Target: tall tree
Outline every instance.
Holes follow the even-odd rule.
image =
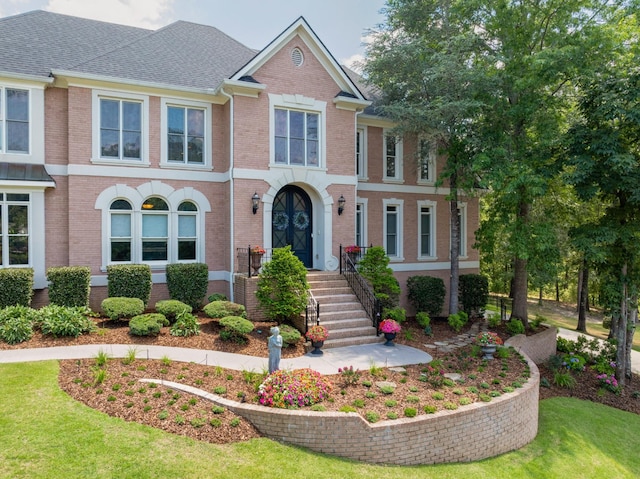
[[[471,23],[459,14],[460,3],[456,0],[423,1],[409,0],[389,0],[385,11],[387,19],[374,33],[373,40],[368,46],[364,71],[366,78],[383,92],[379,107],[380,111],[398,123],[396,130],[401,135],[414,135],[419,146],[424,142],[446,157],[446,162],[436,184],[441,185],[447,182],[449,187],[451,247],[450,251],[451,265],[449,292],[449,314],[458,313],[458,291],[460,236],[459,195],[472,193],[477,178],[472,160],[477,149],[473,119],[479,115],[484,105],[482,101],[483,92],[490,87],[489,78],[482,76],[484,72],[475,68],[477,52],[482,50],[481,40]]]
[[[637,301],[640,284],[640,252],[637,247],[640,236],[640,102],[637,95],[640,90],[640,71],[634,65],[628,69],[619,62],[611,64],[609,70],[594,79],[584,80],[582,87],[583,93],[579,104],[582,117],[568,132],[568,154],[570,161],[567,171],[567,177],[575,186],[578,195],[585,199],[597,198],[604,206],[604,212],[598,220],[590,224],[585,224],[575,235],[581,238],[590,238],[592,243],[597,245],[603,270],[608,271],[616,292],[612,297],[608,307],[613,311],[612,334],[617,346],[616,361],[616,377],[620,385],[624,385],[632,378],[630,355],[638,308]]]

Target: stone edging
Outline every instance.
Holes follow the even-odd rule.
[[[453,411],[440,411],[432,415],[422,415],[417,417],[381,421],[372,425],[357,413],[323,412],[277,409],[232,401],[187,385],[154,379],[145,380],[194,394],[227,408],[250,422],[264,435],[274,440],[305,447],[314,451],[370,463],[410,465],[476,461],[521,448],[535,438],[538,428],[539,372],[534,362],[525,356],[531,371],[530,379],[522,387],[493,399],[490,403],[477,402]]]

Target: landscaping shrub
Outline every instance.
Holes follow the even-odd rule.
[[[302,336],[299,330],[289,325],[280,325],[280,334],[283,340],[283,346],[285,347],[293,345],[299,342]]]
[[[157,313],[163,314],[170,324],[175,322],[179,314],[184,312],[191,313],[193,308],[189,305],[177,300],[161,300],[156,303],[155,308]]]
[[[246,311],[243,305],[224,300],[217,300],[219,301],[214,301],[204,306],[203,311],[209,318],[219,319],[228,316],[239,316],[246,319]]]
[[[393,308],[387,308],[383,309],[382,317],[386,319],[392,319],[399,323],[402,323],[406,321],[406,313],[405,309],[398,307]]]
[[[316,371],[306,368],[293,370],[277,370],[272,373],[260,384],[258,394],[260,404],[270,407],[295,409],[304,406],[310,406],[328,398],[334,386],[330,380]]]
[[[254,327],[253,323],[244,318],[237,316],[226,316],[228,317],[221,318],[219,322],[223,329],[219,337],[223,340],[233,341],[242,343],[246,341],[246,336],[253,331]]]
[[[425,312],[418,312],[416,315],[416,321],[421,328],[425,328],[430,325],[430,319],[431,321],[429,314]]]
[[[458,313],[449,315],[448,320],[449,325],[456,333],[460,331],[468,321],[468,315],[463,311],[459,311]]]
[[[171,299],[178,300],[189,305],[195,310],[199,309],[206,295],[208,284],[208,268],[207,264],[201,263],[176,263],[174,264],[168,264],[166,268],[167,281],[167,285]]]
[[[384,250],[381,246],[369,247],[357,266],[358,272],[369,281],[376,297],[380,302],[381,309],[397,307],[399,303],[400,287],[392,269],[388,267],[389,259]]]
[[[19,305],[27,307],[30,305],[33,294],[33,279],[34,273],[32,268],[2,268],[0,271],[0,308],[11,306]]]
[[[149,265],[135,264],[137,265],[128,264],[126,265],[113,265],[107,266],[108,296],[115,297],[138,298],[143,302],[143,306],[147,304],[149,300],[151,289],[151,271]]]
[[[299,315],[305,310],[307,302],[307,292],[309,288],[306,278],[307,272],[305,266],[293,253],[290,246],[275,248],[272,255],[272,259],[263,264],[259,277],[256,294],[260,306],[268,318],[281,323],[294,318]]]
[[[465,274],[459,276],[459,298],[465,311],[469,317],[482,317],[489,297],[488,280],[485,276],[478,274]]]
[[[89,306],[90,291],[91,271],[89,267],[73,266],[67,267],[52,267],[47,270],[47,278],[49,282],[48,291],[49,303],[61,306],[76,307],[85,307]]]
[[[219,301],[226,301],[229,299],[228,298],[225,294],[221,293],[213,293],[206,299],[210,302]]]
[[[178,314],[176,318],[176,322],[171,326],[170,330],[170,334],[174,336],[187,337],[197,335],[199,335],[200,331],[200,326],[197,317],[190,313],[186,312],[183,312]]]
[[[127,320],[144,312],[144,304],[142,300],[138,298],[128,297],[110,297],[104,299],[101,304],[101,308],[105,316],[106,316],[111,320]]]
[[[521,320],[516,318],[512,318],[514,319],[509,320],[506,325],[507,332],[512,336],[519,334],[524,334],[525,332],[525,328]]]
[[[94,321],[87,315],[91,312],[85,307],[67,307],[55,305],[48,305],[38,310],[37,314],[39,318],[41,332],[46,335],[50,334],[55,337],[68,336],[77,337],[82,334],[95,331],[96,327]]]
[[[8,306],[0,310],[0,339],[9,344],[17,344],[29,340],[33,334],[33,323],[36,311],[26,306]]]
[[[168,326],[169,322],[163,314],[157,313],[149,313],[147,314],[137,315],[129,320],[130,333],[131,335],[140,336],[154,336],[159,334],[162,326]]]
[[[444,281],[440,278],[428,276],[412,276],[407,279],[408,298],[417,311],[424,311],[431,317],[439,316],[443,308],[446,292]]]

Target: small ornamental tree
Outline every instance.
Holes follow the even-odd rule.
[[[358,264],[358,272],[366,279],[370,282],[376,297],[380,302],[382,308],[393,308],[397,307],[399,303],[400,287],[392,269],[388,267],[389,262],[389,258],[386,254],[384,248],[380,246],[377,246],[368,248],[365,254]]]
[[[307,271],[304,265],[292,252],[290,246],[273,249],[272,259],[263,265],[259,277],[256,294],[259,304],[269,319],[282,323],[287,320],[293,319],[304,311],[307,301],[307,292],[309,288],[306,278]]]

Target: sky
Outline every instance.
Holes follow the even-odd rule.
[[[386,0],[167,0],[0,0],[0,18],[34,10],[42,10],[151,29],[157,29],[178,20],[183,20],[213,26],[251,48],[261,50],[300,16],[304,17],[328,49],[341,64],[352,66],[363,57],[367,31],[383,21],[384,17],[380,12]]]

